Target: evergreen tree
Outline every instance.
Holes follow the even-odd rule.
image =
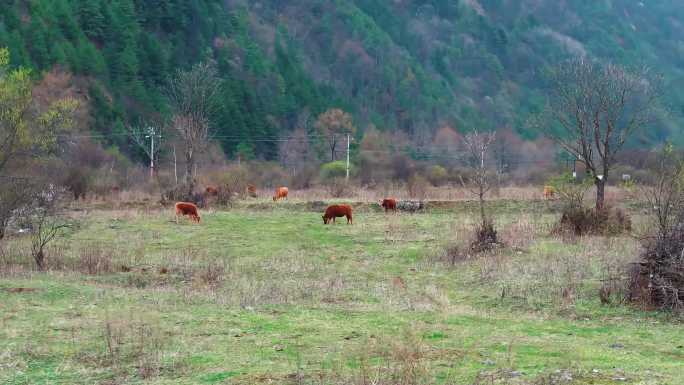
[[[90,39],[101,42],[104,38],[105,22],[105,18],[102,12],[102,7],[101,0],[80,0],[77,2],[79,11],[78,15],[80,24],[84,34]]]

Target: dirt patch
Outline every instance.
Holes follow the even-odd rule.
[[[19,287],[15,288],[5,288],[1,290],[11,293],[15,293],[32,292],[38,291],[40,289],[34,288],[30,288]]]

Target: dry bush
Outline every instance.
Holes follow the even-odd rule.
[[[393,156],[391,160],[391,168],[394,173],[392,177],[393,180],[402,181],[408,182],[411,176],[415,175],[415,165],[413,161],[407,156],[402,154],[398,154]]]
[[[135,376],[143,380],[159,376],[165,371],[172,372],[175,368],[176,363],[166,350],[171,343],[169,334],[162,331],[157,320],[151,321],[140,319],[134,319],[121,317],[111,318],[108,313],[102,326],[102,336],[103,350],[99,357],[99,366],[105,365],[113,367],[116,377],[128,377],[131,373],[130,368],[135,368]]]
[[[10,276],[23,271],[29,268],[27,265],[25,256],[26,250],[16,243],[0,243],[0,274]]]
[[[470,245],[470,251],[474,253],[480,253],[492,250],[496,247],[500,246],[500,242],[498,241],[497,234],[496,230],[491,222],[487,222],[478,226],[475,232],[474,238]]]
[[[226,272],[226,268],[225,264],[221,261],[211,261],[206,264],[195,271],[195,276],[197,280],[200,284],[214,288],[221,286],[224,280]]]
[[[684,225],[680,224],[667,233],[652,238],[644,239],[643,244],[644,249],[640,261],[634,264],[630,272],[629,297],[630,301],[644,305],[645,307],[680,311],[684,310],[684,252]]]
[[[296,383],[323,383],[333,385],[425,385],[440,384],[449,385],[460,383],[450,378],[436,380],[430,373],[429,365],[432,359],[449,357],[457,360],[462,359],[464,353],[452,350],[446,351],[425,345],[421,338],[410,332],[405,332],[402,337],[388,339],[372,337],[362,344],[363,348],[348,359],[356,364],[354,369],[350,374],[347,367],[335,367],[319,374],[316,379],[306,380]]]
[[[307,189],[311,187],[315,179],[318,174],[318,168],[312,165],[306,165],[293,172],[290,178],[290,185],[294,189]]]
[[[499,296],[504,300],[510,300],[535,308],[545,307],[550,304],[554,305],[568,306],[581,299],[599,300],[601,296],[608,295],[607,299],[613,303],[620,302],[620,296],[624,294],[624,284],[619,284],[625,280],[625,267],[631,262],[638,245],[636,241],[630,238],[613,238],[592,237],[581,239],[579,243],[570,247],[557,243],[553,243],[540,247],[533,248],[526,253],[520,252],[513,256],[503,253],[491,253],[474,261],[480,272],[480,278],[484,283],[495,284],[499,287]],[[605,293],[601,293],[602,287],[606,287]]]
[[[452,267],[460,263],[471,260],[472,255],[468,251],[468,249],[459,244],[453,243],[444,248],[444,250],[439,254],[438,254],[440,262]]]
[[[328,180],[324,182],[325,189],[329,195],[335,198],[343,197],[349,195],[351,191],[351,187],[344,177],[335,177]]]
[[[248,163],[249,175],[248,173],[249,182],[258,186],[264,186],[262,187],[272,188],[286,185],[290,178],[287,171],[279,164],[274,162],[257,162],[253,161]],[[309,165],[295,171],[299,172],[299,171],[308,169]]]
[[[193,203],[200,208],[206,207],[206,203],[207,201],[204,193],[200,192],[195,192],[188,196],[187,187],[183,185],[178,185],[162,192],[161,197],[160,204],[165,205],[173,204],[176,202],[188,202]]]
[[[79,252],[78,257],[75,261],[76,265],[74,266],[74,270],[78,270],[85,274],[93,275],[106,274],[114,271],[114,266],[112,253],[113,249],[94,245],[82,247]]]
[[[410,198],[421,199],[421,200],[425,199],[429,184],[428,180],[424,177],[420,175],[414,174],[407,180],[406,186],[407,192]]]
[[[90,172],[87,168],[80,166],[70,168],[62,182],[63,185],[73,194],[74,200],[85,199],[89,189],[90,179]]]
[[[632,230],[632,224],[630,216],[624,211],[618,208],[605,208],[600,211],[583,207],[571,207],[565,209],[562,215],[559,223],[553,231],[556,234],[572,233],[576,236],[591,235],[597,235],[616,236]]]

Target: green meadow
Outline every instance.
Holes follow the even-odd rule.
[[[33,268],[27,238],[14,237],[4,244],[0,258],[0,384],[671,384],[684,384],[684,328],[680,319],[671,314],[643,311],[619,300],[602,303],[597,292],[604,284],[618,280],[627,264],[638,257],[638,244],[632,237],[563,239],[549,235],[558,214],[543,205],[510,205],[495,206],[497,230],[505,245],[490,254],[473,256],[465,252],[476,218],[470,206],[433,209],[417,214],[387,214],[366,205],[355,210],[354,225],[323,225],[320,212],[287,202],[277,205],[243,205],[227,211],[203,210],[201,225],[184,221],[177,225],[170,210],[93,210],[74,213],[75,227],[49,249],[49,272],[39,273]]]

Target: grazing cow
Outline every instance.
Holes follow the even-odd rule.
[[[544,199],[551,199],[554,197],[555,193],[555,188],[552,186],[547,186],[549,185],[543,187],[543,195]]]
[[[396,212],[397,207],[397,203],[395,199],[393,198],[386,198],[381,202],[381,206],[384,208],[385,212],[391,210],[395,212]]]
[[[178,221],[179,215],[185,216],[189,216],[191,220],[196,221],[198,224],[200,221],[200,217],[198,213],[198,208],[195,204],[187,202],[178,202],[175,204],[176,214],[176,224]]]
[[[274,202],[280,199],[287,199],[288,195],[288,191],[289,192],[287,187],[280,187],[276,188],[276,189],[274,197],[273,195],[273,200]]]
[[[348,205],[330,205],[325,211],[324,215],[322,216],[324,224],[328,224],[332,219],[332,223],[336,223],[335,222],[336,217],[345,217],[346,215],[347,220],[347,224],[353,224],[352,215],[352,207]]]
[[[251,184],[248,184],[247,186],[247,190],[248,196],[255,198],[257,197],[257,191],[255,186]]]
[[[207,196],[218,196],[218,194],[219,192],[217,187],[211,186],[207,186],[205,190]]]

